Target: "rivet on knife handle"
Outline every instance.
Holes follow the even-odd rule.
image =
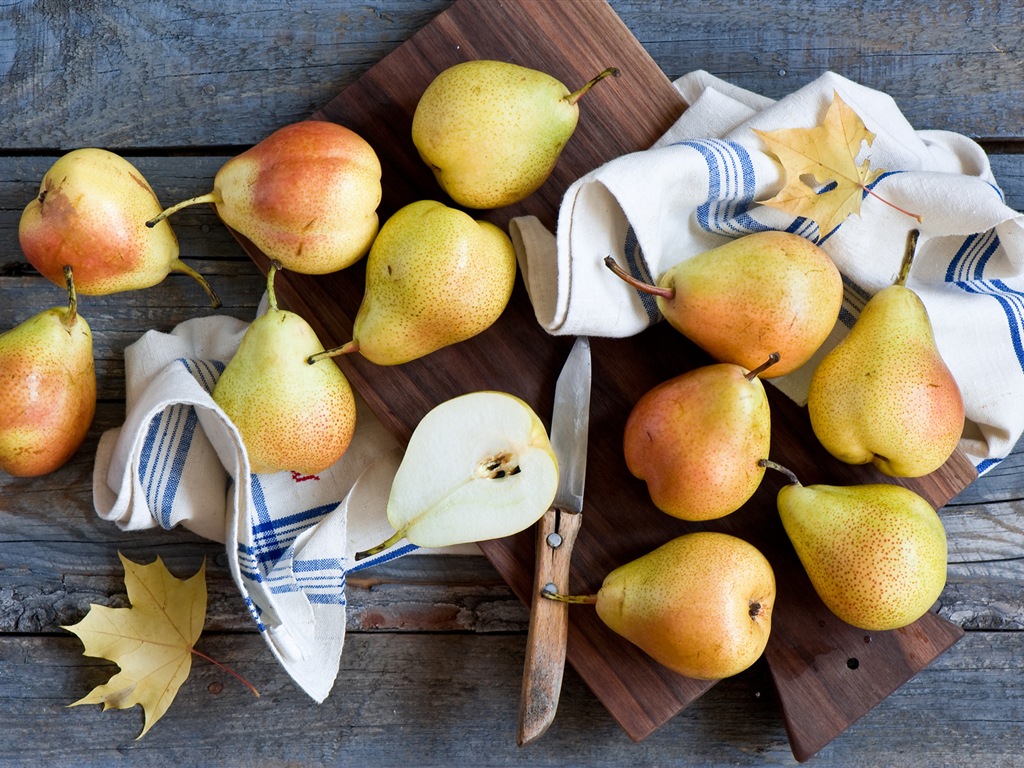
[[[552,507],[538,522],[535,591],[532,601],[517,739],[520,747],[539,738],[551,724],[558,704],[564,668],[568,625],[568,604],[541,597],[541,591],[552,584],[559,593],[567,593],[569,568],[573,545],[582,520],[582,514],[563,512]],[[555,547],[549,541],[549,537],[561,540]]]

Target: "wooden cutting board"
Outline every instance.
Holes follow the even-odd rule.
[[[815,596],[778,522],[773,499],[782,479],[769,473],[755,497],[733,516],[698,527],[666,516],[651,505],[644,485],[628,474],[621,452],[622,429],[632,404],[653,385],[708,361],[705,355],[664,323],[628,340],[593,339],[594,381],[584,521],[572,561],[571,586],[576,593],[594,592],[611,569],[697,527],[731,532],[759,546],[775,567],[779,587],[772,637],[765,655],[775,681],[794,755],[804,761],[961,637],[962,630],[932,613],[900,632],[864,633],[833,618]],[[485,215],[503,228],[514,215],[535,214],[553,230],[563,191],[580,175],[617,156],[649,147],[687,107],[678,93],[610,7],[601,0],[460,0],[348,87],[312,117],[340,122],[362,134],[376,149],[383,164],[382,220],[406,203],[423,198],[446,199],[410,142],[410,123],[420,93],[440,70],[475,57],[502,59],[543,70],[562,80],[572,90],[609,65],[619,66],[622,76],[602,82],[581,101],[581,122],[548,183],[522,204]],[[478,337],[398,367],[378,367],[355,355],[337,361],[385,425],[404,441],[428,409],[450,397],[481,389],[502,389],[524,398],[549,425],[554,385],[573,339],[552,337],[539,327],[520,280],[507,311],[493,327]],[[633,740],[641,740],[713,686],[669,672],[603,626],[590,606],[572,608],[568,652],[570,662]],[[328,347],[348,340],[363,290],[362,263],[338,274],[314,277],[281,273],[277,291],[283,303],[306,317]],[[870,469],[846,467],[831,459],[815,442],[805,412],[769,386],[773,415],[773,458],[795,470],[804,482],[856,483],[881,478]],[[480,546],[519,597],[529,605],[532,588],[534,537],[530,531]],[[959,453],[932,476],[908,483],[938,508],[975,478],[974,468]],[[264,270],[267,261],[245,238],[237,237]]]

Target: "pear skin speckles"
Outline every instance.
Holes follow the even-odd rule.
[[[307,356],[324,350],[312,329],[300,316],[284,310],[271,309],[248,328],[238,350],[221,375],[213,391],[213,398],[240,432],[253,472],[296,471],[307,475],[319,473],[336,462],[346,451],[354,434],[356,415],[354,395],[348,382],[333,360],[322,360],[312,365],[306,362]]]
[[[422,94],[413,117],[412,138],[422,159],[432,168],[440,185],[458,204],[477,209],[497,208],[523,199],[544,183],[578,123],[579,106],[569,100],[570,92],[561,82],[545,73],[502,61],[477,60],[461,63],[440,72]]]
[[[763,385],[759,379],[748,380],[741,366],[722,363],[699,367],[656,386],[637,402],[627,419],[623,439],[624,456],[630,472],[647,483],[648,492],[655,506],[667,514],[689,521],[716,519],[735,511],[754,494],[765,472],[757,461],[768,456],[770,445],[770,409]]]
[[[789,485],[779,490],[778,505],[783,526],[818,595],[829,609],[842,620],[861,629],[880,631],[905,626],[919,618],[936,602],[945,584],[947,569],[947,544],[944,528],[934,509],[919,495],[898,485],[869,484],[856,486]]]
[[[600,618],[613,630],[641,648],[658,662],[681,674],[700,679],[718,679],[737,674],[751,665],[761,655],[769,637],[776,590],[774,574],[769,562],[754,546],[737,537],[717,532],[698,532],[681,536],[607,574],[594,604]]]
[[[829,256],[815,244],[792,233],[769,231],[747,235],[680,262],[660,277],[658,284],[675,290],[674,299],[656,299],[666,321],[721,362],[732,362],[752,370],[772,352],[779,352],[781,360],[762,376],[769,379],[794,371],[810,359],[835,327],[842,301],[843,290],[841,274]]]
[[[495,322],[507,306],[515,280],[516,268],[515,252],[509,236],[490,222],[476,221],[467,214],[436,201],[415,201],[396,212],[382,227],[367,259],[366,291],[354,322],[353,335],[363,356],[379,365],[401,364],[479,334]]]
[[[874,463],[885,475],[916,478],[938,469],[956,449],[964,427],[964,406],[958,384],[939,353],[925,307],[918,296],[904,286],[894,285],[880,291],[868,302],[847,337],[824,357],[812,376],[808,392],[808,412],[815,435],[829,453],[849,464]]]
[[[83,442],[94,417],[96,403],[96,383],[91,330],[84,318],[78,314],[70,329],[63,324],[68,313],[67,308],[55,308],[40,313],[0,336],[0,469],[16,476],[38,476],[55,470],[65,463]]]

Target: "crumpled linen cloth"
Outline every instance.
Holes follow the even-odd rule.
[[[890,96],[828,72],[778,102],[739,88],[699,70],[674,82],[689,106],[673,127],[650,149],[616,158],[576,181],[564,194],[554,234],[532,217],[513,219],[510,229],[537,319],[551,334],[628,337],[661,320],[655,304],[609,272],[602,261],[609,254],[639,278],[652,281],[677,262],[742,235],[766,229],[789,230],[819,243],[838,265],[846,284],[843,308],[834,331],[816,356],[796,372],[770,381],[798,403],[805,403],[810,375],[820,358],[846,335],[867,299],[896,278],[909,229],[922,232],[907,286],[917,292],[928,309],[940,351],[964,394],[967,423],[961,447],[982,473],[1010,453],[1024,429],[1024,218],[1007,206],[982,148],[967,137],[948,131],[914,129]],[[837,92],[876,136],[867,154],[872,167],[886,171],[871,188],[884,200],[923,217],[920,223],[871,196],[864,197],[860,212],[823,237],[814,223],[756,203],[774,196],[784,182],[784,171],[751,129],[811,128],[819,124]]]
[[[386,504],[392,480],[403,451],[357,394],[357,428],[349,449],[337,463],[318,475],[306,476],[291,472],[251,475],[246,453],[236,428],[211,398],[212,387],[239,345],[248,323],[226,316],[212,316],[185,321],[168,333],[149,331],[126,350],[126,419],[122,426],[102,434],[94,466],[93,491],[96,514],[127,531],[182,526],[207,539],[224,543],[232,576],[253,619],[274,656],[307,694],[320,703],[328,696],[338,672],[345,634],[346,574],[417,551],[436,552],[405,543],[356,563],[352,555],[387,539],[394,532],[386,519]],[[446,549],[453,553],[480,552],[473,546]]]

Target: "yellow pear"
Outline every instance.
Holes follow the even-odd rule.
[[[311,364],[306,358],[324,349],[314,331],[304,319],[292,312],[277,308],[273,282],[279,265],[272,263],[267,276],[269,309],[247,329],[237,350],[217,381],[211,396],[238,429],[247,452],[252,473],[266,473],[287,470],[308,474],[316,474],[331,466],[346,452],[354,433],[356,416],[354,395],[346,378],[334,363],[328,360]]]
[[[672,516],[692,522],[719,518],[736,510],[751,497],[761,481],[765,469],[757,462],[768,455],[770,444],[770,410],[764,387],[758,377],[779,360],[774,354],[759,368],[749,372],[736,364],[722,363],[699,367],[658,385],[644,395],[633,408],[627,420],[624,433],[624,453],[627,466],[633,475],[646,481],[651,499],[658,508]]]
[[[136,167],[118,154],[97,148],[83,148],[65,154],[50,167],[42,179],[38,195],[24,208],[19,224],[19,241],[27,260],[45,277],[57,285],[64,285],[64,265],[73,267],[76,292],[85,295],[101,295],[150,287],[159,283],[171,272],[181,272],[194,278],[208,294],[215,307],[221,303],[205,279],[179,259],[178,240],[168,223],[147,229],[146,221],[159,213],[161,206],[152,188]]]
[[[385,550],[404,539],[418,546],[437,547],[494,539],[515,534],[534,524],[551,506],[558,484],[558,465],[546,429],[534,410],[523,400],[506,392],[480,391],[451,398],[432,408],[416,426],[391,486],[386,514],[396,533],[379,544],[354,556],[358,560]]]
[[[773,569],[762,553],[747,541],[725,533],[705,531],[682,535],[607,574],[596,596],[570,596],[541,592],[545,597],[570,603],[593,603],[600,619],[611,629],[633,643],[659,663],[683,675],[698,679],[716,680],[738,674],[752,665],[762,654],[770,635],[776,587]]]
[[[898,280],[870,298],[848,335],[822,359],[811,379],[807,404],[813,431],[823,446],[835,457],[850,464],[871,463],[888,476],[919,477],[940,468],[956,448],[964,428],[964,407],[960,389],[938,350],[926,308],[914,291],[904,285],[913,257],[917,232],[912,233]]]
[[[765,465],[784,473],[790,482],[778,492],[777,504],[782,524],[813,586],[823,603],[840,619],[858,628],[875,631],[901,628],[917,620],[936,602],[945,586],[947,573],[947,540],[943,524],[929,502],[906,487],[882,483],[845,486],[819,485],[802,486],[792,471],[766,460]]]
[[[763,378],[780,377],[802,366],[824,342],[837,321],[843,294],[842,278],[833,261],[820,247],[800,236],[780,231],[766,231],[746,235],[677,263],[660,277],[656,286],[644,283],[621,268],[610,255],[605,261],[610,270],[642,292],[654,295],[659,309],[670,324],[720,362],[734,363],[750,369],[760,364],[771,352],[778,352],[782,358]]]
[[[226,162],[216,174],[212,192],[177,203],[150,220],[152,226],[184,207],[200,203],[213,203],[221,220],[253,242],[264,254],[287,269],[304,274],[321,274],[339,271],[364,257],[378,229],[377,208],[381,199],[381,168],[378,156],[368,142],[352,130],[328,121],[307,120],[284,126],[244,152]]]
[[[92,422],[96,406],[96,383],[91,330],[85,319],[77,313],[77,302],[71,267],[63,269],[67,281],[69,305],[43,311],[0,336],[0,469],[15,476],[38,476],[55,470],[64,464],[81,445]]]
[[[606,69],[572,94],[559,80],[543,72],[503,61],[475,60],[454,65],[438,74],[420,97],[412,120],[412,139],[422,159],[430,166],[443,190],[458,204],[475,209],[497,208],[520,201],[539,188],[548,177],[579,122],[578,99],[597,82],[618,71],[613,68]]]
[[[380,365],[402,364],[476,335],[491,326],[503,312],[511,296],[516,272],[515,252],[509,236],[497,226],[435,201],[421,200],[401,208],[384,223],[367,259],[365,294],[354,320],[353,341],[318,355],[315,359],[358,351],[370,361]]]

